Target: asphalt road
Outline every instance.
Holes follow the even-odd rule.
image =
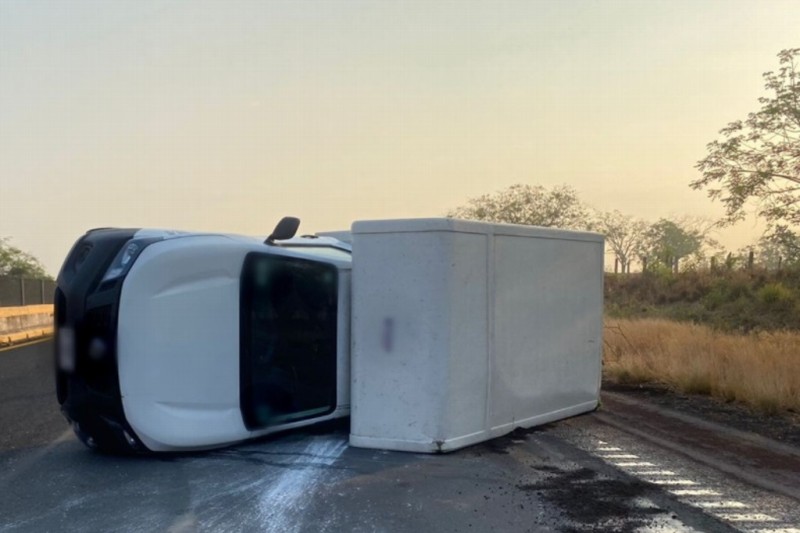
[[[60,413],[56,399],[52,358],[53,342],[46,341],[13,349],[0,351],[0,453],[19,448],[47,445],[67,429],[67,422]]]
[[[126,458],[104,456],[85,449],[71,434],[57,410],[51,373],[51,343],[42,343],[0,353],[0,532],[35,531],[312,531],[415,531],[566,531],[763,531],[795,533],[793,507],[781,497],[755,489],[599,421],[591,414],[444,455],[425,455],[348,448],[346,426],[296,432],[214,452],[173,456]],[[695,495],[681,493],[680,488],[698,488]],[[646,472],[631,465],[647,463]]]

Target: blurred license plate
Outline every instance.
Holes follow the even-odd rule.
[[[75,338],[74,331],[70,328],[60,328],[58,335],[58,364],[60,369],[66,372],[74,372],[75,368]]]

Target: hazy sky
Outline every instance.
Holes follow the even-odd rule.
[[[475,196],[517,183],[572,184],[589,204],[652,219],[677,214],[717,216],[722,210],[687,185],[697,174],[693,167],[721,126],[756,109],[764,71],[777,68],[777,51],[800,45],[800,3],[796,1],[539,2],[349,1],[102,1],[88,2],[0,0],[0,235],[38,256],[54,274],[72,242],[88,228],[100,226],[147,226],[266,234],[283,214],[300,216],[304,232],[347,228],[354,219],[437,216]],[[751,222],[721,235],[724,243],[739,247],[759,234]]]

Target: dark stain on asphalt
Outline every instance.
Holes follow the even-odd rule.
[[[518,490],[535,492],[541,497],[558,507],[570,523],[560,530],[566,532],[632,532],[648,523],[654,515],[664,513],[657,508],[644,506],[637,500],[643,497],[649,489],[646,484],[633,480],[622,480],[600,477],[597,472],[588,468],[584,468],[568,471],[552,467],[541,466],[533,468],[551,474],[548,478],[540,482],[517,485]]]

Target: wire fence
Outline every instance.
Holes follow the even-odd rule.
[[[795,255],[790,261],[779,255],[760,255],[754,252],[719,254],[715,256],[699,258],[693,256],[681,258],[660,258],[636,257],[623,262],[611,251],[607,251],[604,263],[604,269],[606,273],[622,274],[639,273],[647,271],[670,271],[674,273],[702,270],[717,272],[737,270],[755,270],[771,272],[794,271],[800,270],[800,262]]]
[[[55,282],[51,280],[39,279],[32,279],[4,276],[0,276],[0,307],[20,306],[44,304],[52,304],[55,290]]]

